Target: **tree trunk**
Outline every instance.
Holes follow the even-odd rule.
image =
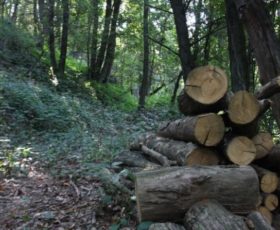
[[[280,174],[280,145],[275,145],[271,150],[265,157],[260,159],[256,161],[255,160],[255,165],[256,164],[266,169],[270,170],[279,174]]]
[[[264,218],[260,212],[254,211],[249,214],[247,218],[248,218],[250,222],[249,224],[247,220],[247,222],[250,229],[259,230],[273,230],[273,229],[266,219]]]
[[[99,10],[99,0],[92,0],[92,4],[93,12],[92,11],[93,17],[93,27],[92,31],[91,50],[90,67],[91,77],[92,79],[96,79],[97,76],[95,76],[96,74],[97,73],[95,68],[97,68],[97,52],[98,34],[99,15],[98,8]],[[106,17],[105,20],[107,20]],[[108,8],[108,5],[107,6]]]
[[[161,136],[189,142],[194,142],[206,146],[215,146],[223,139],[225,129],[223,121],[221,117],[213,113],[203,114],[202,115],[185,117],[184,119],[179,119],[175,121],[169,122],[158,129],[158,134]]]
[[[266,132],[260,132],[260,133],[253,137],[252,140],[254,143],[256,147],[256,160],[265,157],[271,151],[274,145],[273,140],[273,139],[270,133]]]
[[[5,15],[5,8],[6,0],[1,0],[1,19],[4,20],[4,15],[5,17],[4,13]]]
[[[186,229],[191,230],[203,230],[216,229],[237,230],[235,229],[242,230],[248,230],[247,226],[242,217],[234,215],[217,202],[213,200],[205,200],[197,203],[192,206],[188,211],[185,216],[184,221],[184,225]]]
[[[255,158],[256,154],[256,148],[253,142],[248,138],[244,136],[239,136],[235,137],[226,137],[224,140],[223,147],[225,154],[230,161],[235,164],[240,165],[247,165],[251,163]]]
[[[39,31],[39,23],[38,14],[37,10],[38,0],[33,0],[33,13],[34,29],[34,34],[37,35]]]
[[[193,58],[191,53],[189,37],[186,19],[185,5],[183,0],[169,0],[173,11],[173,14],[176,27],[177,39],[179,47],[179,54],[182,68],[183,72],[183,77],[185,81],[189,73],[194,67],[194,63]]]
[[[279,41],[274,30],[272,22],[269,13],[266,8],[265,3],[261,0],[250,0],[246,1],[242,0],[236,0],[235,4],[248,32],[250,43],[253,49],[259,69],[260,75],[260,83],[265,84],[280,74],[280,48]],[[273,96],[273,104],[272,108],[273,114],[279,126],[280,126],[280,96]]]
[[[55,73],[57,69],[57,64],[55,52],[55,42],[54,25],[54,0],[48,0],[48,8],[49,12],[48,17],[48,36],[49,34],[48,42],[48,46],[50,54],[50,58],[51,66],[53,69]]]
[[[62,1],[63,11],[63,19],[62,34],[61,41],[60,56],[59,67],[59,71],[61,75],[64,75],[66,59],[68,42],[68,36],[69,18],[69,0],[64,0]]]
[[[249,80],[248,61],[246,51],[246,43],[245,36],[242,25],[239,19],[237,11],[234,4],[234,0],[225,0],[226,6],[227,29],[228,33],[228,43],[230,59],[231,81],[231,88],[233,92],[241,90],[249,90],[249,86],[248,84]]]
[[[201,147],[196,145],[192,143],[185,143],[187,142],[173,140],[157,136],[153,134],[149,134],[138,140],[137,144],[131,145],[131,150],[141,150],[141,145],[145,145],[149,148],[154,150],[166,157],[172,161],[176,161],[178,165],[217,165],[219,161],[218,155],[210,149]]]
[[[15,0],[13,9],[12,20],[15,24],[17,20],[18,11],[18,7],[20,2],[20,0]]]
[[[186,115],[194,115],[202,113],[211,112],[217,112],[225,109],[226,105],[226,95],[228,84],[226,75],[223,70],[217,67],[211,66],[203,66],[196,68],[190,72],[183,92],[178,99],[179,108],[182,113]]]
[[[251,167],[247,166],[240,167],[234,166],[195,166],[191,167],[177,167],[165,168],[158,170],[143,172],[136,174],[136,192],[138,216],[140,221],[181,221],[189,208],[202,199],[215,199],[231,211],[238,214],[246,214],[253,210],[257,207],[260,198],[259,189],[259,181],[256,173]]]
[[[178,75],[175,83],[173,92],[171,100],[171,104],[174,105],[177,95],[177,92],[179,88],[180,81],[183,75],[183,71],[180,71],[179,75]]]
[[[143,42],[144,52],[143,65],[143,69],[141,83],[139,94],[139,109],[144,108],[145,104],[145,99],[148,94],[149,84],[149,73],[150,67],[149,58],[150,54],[149,47],[149,28],[148,24],[149,10],[149,5],[148,7],[149,2],[148,0],[144,0],[144,7],[143,26]]]
[[[100,75],[100,81],[104,83],[108,82],[108,80],[111,74],[112,69],[115,56],[116,41],[116,37],[117,33],[116,31],[119,13],[121,4],[121,0],[115,0],[113,5],[114,9],[113,10],[113,14],[111,22],[111,28],[108,40],[107,51],[106,49],[106,54],[103,67],[101,70]]]
[[[93,80],[99,81],[100,82],[101,81],[100,76],[101,70],[104,64],[106,52],[107,50],[109,39],[110,29],[111,23],[111,19],[113,11],[112,0],[106,0],[106,4],[105,17],[102,35],[101,40],[101,42],[97,57],[96,64],[91,75]]]
[[[280,93],[280,76],[276,77],[268,82],[259,89],[257,91],[255,94],[258,100],[259,99],[266,99],[272,96],[277,93]]]

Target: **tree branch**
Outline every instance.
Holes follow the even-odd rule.
[[[160,11],[165,12],[169,14],[173,14],[173,12],[167,10],[159,7],[148,4],[145,4],[149,7]]]
[[[176,55],[177,56],[179,56],[179,53],[175,51],[171,48],[165,45],[161,42],[149,36],[148,37],[149,39],[154,42],[165,48],[171,52],[172,53]]]

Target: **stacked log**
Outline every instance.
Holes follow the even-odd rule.
[[[178,99],[179,109],[186,117],[161,125],[155,134],[147,134],[131,145],[131,150],[143,155],[152,162],[152,165],[161,165],[162,167],[136,174],[136,192],[139,220],[164,222],[173,221],[173,222],[187,220],[188,229],[203,229],[203,221],[199,221],[199,210],[203,207],[207,210],[213,226],[222,226],[234,220],[236,225],[242,226],[246,222],[247,228],[264,229],[269,229],[274,216],[277,212],[279,195],[278,190],[278,176],[280,172],[280,146],[274,146],[272,135],[264,130],[260,130],[259,122],[271,105],[270,97],[276,93],[280,92],[280,76],[274,79],[262,87],[253,94],[244,90],[233,93],[228,90],[227,76],[224,71],[217,67],[211,66],[205,66],[194,69],[189,75],[183,90]],[[249,215],[246,221],[241,221],[236,215]],[[209,214],[221,216],[219,223],[213,222],[216,217]],[[198,203],[208,199],[217,201],[206,203]],[[196,219],[195,223],[190,221],[193,214]],[[211,213],[214,208],[219,209],[219,211]],[[141,164],[151,166],[142,160]]]

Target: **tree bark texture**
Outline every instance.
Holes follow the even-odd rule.
[[[205,114],[195,116],[190,116],[170,122],[166,124],[159,128],[158,133],[161,136],[189,142],[194,142],[206,146],[216,146],[222,139],[224,135],[225,130],[223,121],[220,116],[213,113]]]
[[[60,54],[59,67],[59,71],[61,75],[64,75],[66,59],[68,43],[68,36],[69,18],[69,0],[64,0],[62,1],[63,13],[63,17],[62,34],[61,39]]]
[[[248,166],[243,166],[239,167],[235,166],[195,166],[193,167],[177,167],[165,168],[136,174],[136,192],[138,215],[140,221],[182,221],[185,214],[193,204],[204,199],[212,199],[216,200],[232,212],[238,214],[246,214],[255,209],[259,203],[260,198],[259,189],[259,182],[258,177],[254,169]]]
[[[265,84],[280,74],[280,44],[273,27],[272,21],[270,17],[269,13],[263,0],[236,0],[235,3],[237,9],[244,23],[248,33],[250,42],[259,68],[260,76],[260,81],[263,85]],[[278,95],[273,97],[273,104],[272,108],[273,114],[279,126],[280,126],[280,96]]]
[[[248,230],[247,226],[242,217],[233,214],[226,209],[220,204],[216,201],[212,200],[205,200],[197,203],[192,206],[188,211],[185,216],[184,221],[184,225],[186,229],[191,230],[206,230],[213,229],[240,230]]]
[[[144,108],[145,104],[145,99],[148,94],[149,84],[149,75],[150,63],[149,58],[150,54],[149,47],[149,28],[148,24],[149,12],[149,5],[148,7],[149,2],[148,0],[144,0],[143,29],[143,45],[144,49],[143,67],[141,83],[139,94],[139,108]]]
[[[182,68],[183,72],[183,77],[185,81],[189,73],[194,67],[194,63],[190,47],[190,43],[187,24],[186,19],[185,4],[183,0],[169,0],[170,2],[173,13],[176,29],[178,45],[179,45],[179,54]]]

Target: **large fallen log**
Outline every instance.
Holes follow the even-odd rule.
[[[232,212],[238,214],[246,214],[255,209],[258,205],[260,201],[259,184],[258,176],[253,168],[249,166],[194,166],[192,167],[177,167],[165,168],[136,174],[136,193],[138,216],[140,221],[182,221],[185,213],[195,203],[204,199],[214,199],[223,205]]]
[[[226,100],[226,94],[228,86],[228,82],[227,77],[224,71],[217,67],[211,66],[203,66],[197,68],[190,72],[187,78],[184,90],[182,92],[178,98],[178,103],[180,111],[185,115],[195,115],[203,113],[213,112],[217,112],[225,109],[227,105]]]
[[[201,230],[218,229],[237,230],[235,229],[244,230],[248,230],[247,226],[242,217],[233,214],[227,210],[219,203],[213,200],[204,200],[193,205],[188,211],[185,216],[184,221],[184,225],[186,229],[191,230]]]
[[[270,133],[266,132],[261,132],[252,138],[252,140],[256,147],[256,155],[255,159],[259,159],[264,157],[270,152],[274,145],[273,140],[273,139]]]
[[[256,154],[256,148],[253,142],[248,138],[244,136],[229,136],[227,135],[224,139],[222,149],[225,155],[232,163],[240,165],[247,165],[251,163],[255,158]]]
[[[269,223],[262,215],[260,212],[255,211],[251,213],[246,217],[248,218],[247,223],[250,229],[259,230],[273,230],[273,229]]]
[[[216,146],[222,139],[224,135],[224,126],[223,119],[219,116],[213,113],[209,113],[207,114],[203,114],[195,116],[190,116],[183,119],[179,119],[168,123],[160,127],[158,131],[158,136],[166,137],[189,142],[194,142],[206,146]]]
[[[180,165],[215,165],[219,163],[219,158],[217,154],[213,151],[207,148],[201,147],[196,145],[196,144],[173,140],[166,138],[157,136],[153,134],[148,134],[138,140],[139,144],[133,144],[133,149],[141,148],[142,145],[144,145],[151,149],[152,149],[166,157],[172,161],[176,161]]]
[[[271,150],[265,157],[260,159],[260,160],[255,161],[255,165],[256,164],[266,169],[270,170],[279,174],[280,174],[280,145],[275,145]]]

